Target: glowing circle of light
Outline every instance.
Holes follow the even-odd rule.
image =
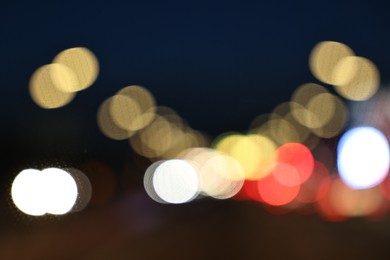
[[[335,84],[335,89],[339,94],[345,98],[350,100],[359,101],[366,100],[370,98],[378,91],[380,84],[380,75],[379,71],[376,66],[373,62],[365,58],[359,57],[346,57],[341,60],[337,65],[334,70],[335,76],[341,78],[346,77],[350,80],[340,80],[344,83]]]
[[[257,182],[257,186],[258,192],[262,200],[266,203],[273,206],[280,206],[285,205],[291,202],[295,199],[298,194],[300,189],[300,185],[292,186],[286,186],[281,184],[274,176],[274,174],[271,174],[266,177],[262,179]]]
[[[129,86],[121,89],[117,94],[129,97],[133,99],[138,103],[139,107],[141,113],[138,116],[134,117],[129,128],[133,130],[139,130],[143,128],[152,122],[156,114],[156,110],[157,110],[154,97],[153,97],[152,93],[145,88],[141,86],[133,85],[134,86]]]
[[[158,167],[164,162],[166,161],[162,160],[154,163],[148,167],[144,175],[143,182],[146,193],[148,194],[150,198],[157,202],[162,204],[167,203],[163,200],[162,200],[156,192],[153,185],[153,176],[156,169]]]
[[[276,151],[277,161],[285,164],[290,165],[295,168],[300,178],[295,178],[293,177],[289,179],[289,186],[299,185],[303,183],[309,179],[312,174],[314,167],[314,158],[311,152],[305,145],[298,143],[288,143],[279,147]],[[294,175],[295,172],[289,171],[290,175]],[[296,183],[294,184],[293,179]]]
[[[333,71],[338,62],[345,57],[353,56],[354,54],[351,48],[344,44],[339,42],[329,41],[324,41],[317,44],[313,49],[310,55],[309,62],[309,66],[314,76],[318,79],[326,83],[330,84],[334,83],[334,79],[332,76]]]
[[[199,174],[200,184],[201,190],[208,195],[217,199],[226,199],[234,196],[239,192],[243,185],[245,175],[244,170],[238,161],[234,159],[234,158],[224,154],[217,154],[208,159],[200,168]]]
[[[40,216],[46,214],[46,209],[44,201],[45,195],[43,187],[44,181],[42,172],[38,170],[32,169],[26,169],[19,173],[14,180],[12,184],[11,193],[12,199],[16,207],[21,211],[26,214],[34,216]]]
[[[198,195],[199,191],[199,180],[198,175],[194,167],[188,162],[184,160],[172,159],[174,160],[167,160],[157,167],[154,173],[152,183],[153,181],[153,186],[156,193],[159,197],[168,203],[177,204],[185,203],[190,201]]]
[[[111,115],[110,110],[112,100],[112,96],[111,98],[106,99],[100,106],[98,110],[97,117],[97,122],[100,129],[103,134],[109,138],[116,140],[123,140],[128,138],[134,135],[136,131],[131,131],[123,129],[116,124]]]
[[[45,184],[44,188],[46,193],[45,204],[46,202],[46,212],[52,214],[60,215],[68,213],[72,209],[76,202],[78,193],[77,184],[73,177],[67,172],[61,169],[57,168],[49,168],[42,170],[42,174],[44,174]]]
[[[75,74],[77,78],[78,84],[63,89],[67,92],[75,92],[80,91],[92,85],[95,81],[99,73],[99,64],[97,59],[93,52],[86,48],[82,47],[78,47],[67,49],[61,52],[55,57],[53,62],[62,64],[66,66],[72,70]]]
[[[281,163],[276,163],[272,168],[272,174],[276,181],[285,186],[293,186],[300,185],[301,183],[300,175],[298,173],[297,169],[289,164]]]
[[[135,131],[139,129],[134,129],[132,124],[134,119],[141,115],[141,110],[137,101],[131,97],[118,94],[113,96],[110,103],[110,114],[112,118],[116,125],[125,130],[130,131]]]
[[[337,151],[337,165],[339,172],[341,178],[345,184],[354,189],[365,189],[373,187],[382,182],[387,175],[389,169],[390,157],[389,145],[387,139],[380,131],[372,127],[364,126],[353,128],[344,134],[338,144]]]
[[[49,109],[58,108],[66,105],[72,101],[75,97],[75,93],[61,91],[58,84],[60,82],[65,84],[69,81],[55,81],[52,76],[53,68],[56,71],[64,69],[65,67],[58,64],[49,64],[43,66],[39,68],[32,74],[29,85],[29,89],[32,100],[39,106],[45,109]],[[67,75],[68,70],[63,70],[61,74],[62,76]]]

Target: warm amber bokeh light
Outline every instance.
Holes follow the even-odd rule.
[[[330,41],[325,41],[317,44],[313,49],[310,55],[309,62],[310,68],[314,76],[323,82],[330,84],[334,84],[333,71],[338,62],[342,59],[346,57],[353,56],[354,52],[350,48],[344,44],[338,42]]]
[[[69,103],[75,97],[75,93],[64,92],[60,90],[59,83],[60,81],[65,87],[67,82],[72,82],[72,73],[65,67],[61,65],[57,64],[49,64],[41,67],[36,70],[33,74],[30,80],[29,90],[32,98],[36,104],[43,108],[47,108],[48,109],[61,107]],[[52,74],[60,75],[61,81],[53,80]]]
[[[76,47],[65,50],[61,52],[54,58],[53,62],[62,64],[66,66],[72,70],[75,74],[77,78],[77,84],[61,89],[66,92],[76,92],[87,88],[92,85],[95,81],[98,75],[99,71],[99,66],[98,61],[96,57],[89,49],[81,47]]]

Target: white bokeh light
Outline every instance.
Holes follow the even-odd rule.
[[[52,214],[61,215],[66,213],[70,211],[74,205],[76,201],[77,197],[77,185],[73,177],[67,172],[61,169],[55,168],[48,168],[41,171],[45,176],[45,187],[47,196],[45,201],[46,205],[46,212]]]
[[[33,216],[39,216],[47,214],[46,213],[60,215],[65,214],[71,210],[75,203],[78,195],[77,185],[73,177],[67,172],[61,169],[55,168],[48,168],[43,170],[30,169],[24,170],[17,175],[12,184],[11,193],[12,199],[17,208],[24,213]]]
[[[42,172],[38,170],[34,169],[26,169],[19,173],[14,180],[12,184],[11,193],[12,199],[17,208],[24,213],[30,215],[34,216],[38,216],[46,214],[46,208],[44,202],[45,197],[44,184],[44,176]]]
[[[146,173],[145,171],[143,182],[144,180],[144,186],[145,190],[149,196],[150,198],[159,203],[165,204],[166,202],[160,198],[158,194],[157,194],[153,185],[153,178],[156,168],[166,161],[164,160],[160,161],[155,162],[147,168]]]
[[[178,204],[183,203],[189,202],[197,196],[199,192],[199,180],[198,175],[194,167],[188,162],[184,160],[173,159],[164,162],[157,167],[154,173],[153,178],[153,183],[154,189],[157,195],[162,199],[168,203]]]
[[[357,127],[350,130],[343,135],[338,144],[337,153],[337,164],[339,173],[342,180],[350,187],[354,189],[363,189],[370,188],[377,185],[382,182],[387,175],[389,168],[390,155],[388,142],[385,136],[378,130],[372,127],[365,126],[363,127]]]

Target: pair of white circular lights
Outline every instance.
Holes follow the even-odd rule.
[[[36,169],[28,169],[24,170],[17,175],[12,184],[11,193],[12,199],[17,208],[24,213],[33,216],[41,216],[47,214],[62,215],[68,213],[75,205],[78,195],[78,185],[74,177],[66,171],[58,168],[48,168],[41,171]]]

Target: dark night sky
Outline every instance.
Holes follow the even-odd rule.
[[[233,1],[212,1],[205,3],[174,1],[165,2],[131,1],[125,4],[102,1],[92,1],[51,3],[16,3],[10,0],[0,10],[1,59],[0,70],[3,101],[2,108],[3,120],[23,122],[26,114],[33,113],[32,118],[46,116],[58,116],[66,110],[83,118],[90,118],[104,99],[126,85],[137,84],[147,87],[156,97],[158,104],[170,106],[178,111],[193,127],[216,134],[229,130],[244,130],[255,116],[269,111],[280,102],[287,101],[293,90],[301,84],[315,80],[308,68],[308,56],[313,46],[320,41],[333,40],[345,43],[352,47],[358,55],[370,58],[379,68],[385,81],[388,77],[390,37],[388,31],[389,19],[386,4],[369,1],[354,1],[350,3],[331,1],[317,3],[312,1],[263,3],[259,1],[244,3]],[[47,113],[37,109],[28,96],[28,81],[33,71],[40,66],[51,62],[52,58],[61,50],[76,46],[85,46],[94,51],[100,61],[101,71],[96,84],[81,94],[66,108],[61,108]]]

